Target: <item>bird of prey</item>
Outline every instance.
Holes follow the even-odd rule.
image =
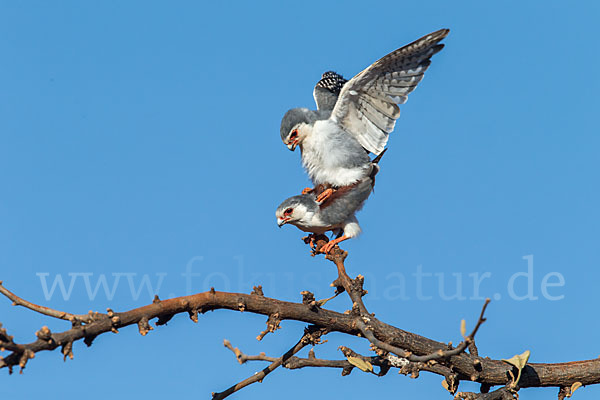
[[[379,171],[378,163],[385,150],[369,164],[370,171],[367,176],[354,184],[345,186],[337,190],[325,200],[319,199],[323,186],[317,187],[313,191],[288,198],[279,205],[276,211],[276,216],[279,227],[288,224],[294,225],[303,231],[319,235],[331,230],[338,236],[322,247],[320,251],[327,254],[337,244],[345,240],[358,236],[361,232],[355,213],[360,210],[372,191],[375,183],[375,176]]]
[[[369,153],[381,154],[400,114],[399,104],[403,104],[407,99],[407,95],[413,91],[421,80],[430,63],[430,58],[445,46],[439,43],[448,35],[449,29],[443,29],[425,36],[386,55],[348,81],[333,72],[326,72],[314,89],[313,93],[318,110],[310,110],[306,108],[295,108],[288,111],[282,119],[280,133],[283,141],[292,152],[298,145],[302,153],[302,163],[314,185],[327,185],[335,189],[354,184],[362,180],[370,174],[371,164]]]

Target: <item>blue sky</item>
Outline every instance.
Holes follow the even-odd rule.
[[[0,5],[0,277],[10,289],[35,302],[76,313],[112,308],[119,311],[148,303],[156,289],[162,298],[210,289],[250,292],[252,285],[262,284],[266,295],[294,301],[307,289],[325,298],[336,272],[323,258],[311,258],[296,228],[276,229],[274,207],[309,184],[296,153],[288,152],[279,139],[279,122],[286,109],[298,106],[313,107],[312,88],[322,72],[332,69],[349,78],[385,54],[438,28],[451,28],[444,51],[436,56],[425,78],[403,107],[375,191],[358,217],[365,233],[347,244],[349,273],[367,276],[367,307],[388,323],[442,341],[458,341],[461,318],[473,325],[485,296],[494,298],[478,338],[480,354],[503,359],[530,349],[532,362],[555,362],[594,358],[600,353],[591,346],[600,323],[587,312],[595,307],[599,272],[600,203],[597,116],[600,62],[596,33],[600,8],[596,2],[368,2],[222,3],[134,1],[128,2],[4,2]],[[22,375],[0,374],[0,395],[21,400],[85,392],[89,399],[103,399],[108,391],[123,396],[205,398],[254,373],[262,364],[239,365],[221,342],[226,338],[246,352],[279,355],[296,342],[305,325],[291,321],[259,343],[253,338],[264,329],[265,317],[221,311],[205,314],[197,325],[180,316],[142,338],[134,327],[98,338],[91,349],[75,344],[75,360],[63,363],[59,353],[39,353]],[[296,400],[314,394],[358,397],[450,398],[440,386],[441,377],[423,374],[417,381],[391,373],[382,379],[355,371],[345,378],[336,370],[277,370],[262,383],[243,390],[236,398],[256,398],[278,392]],[[43,324],[58,332],[69,327],[1,301],[0,320],[20,342],[29,342]],[[339,344],[367,353],[366,342],[331,333],[328,344],[315,348],[317,356],[340,358]],[[556,389],[529,389],[521,393],[529,399],[554,397]],[[600,388],[588,387],[577,391],[577,399],[597,399]],[[329,304],[336,310],[347,310],[349,301],[342,296]],[[462,390],[476,390],[478,386],[463,384]],[[107,290],[96,284],[106,278]]]

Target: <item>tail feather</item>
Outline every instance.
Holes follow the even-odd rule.
[[[389,148],[385,148],[383,151],[372,160],[372,163],[378,164],[381,159],[385,153],[388,149]]]
[[[375,180],[375,176],[379,173],[380,169],[379,165],[378,164],[387,150],[387,148],[384,149],[384,150],[371,161],[372,167],[371,173],[370,173],[369,177],[371,178],[372,182],[371,186],[374,192]]]

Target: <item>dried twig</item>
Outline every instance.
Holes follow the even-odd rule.
[[[332,360],[316,358],[311,348],[307,358],[292,356],[281,365],[285,368],[290,369],[297,369],[309,367],[314,367],[339,368],[343,369],[342,375],[348,375],[355,366],[347,360]],[[257,355],[248,355],[244,353],[238,348],[233,346],[228,340],[224,340],[224,346],[234,353],[239,363],[243,364],[249,361],[259,361],[276,362],[278,358],[268,356],[263,352]],[[382,369],[377,375],[382,376],[392,367],[401,368],[407,364],[402,363],[396,364],[387,357],[373,356],[369,357],[360,355],[357,356]]]
[[[364,278],[360,275],[354,280],[351,279],[346,272],[344,262],[348,254],[336,245],[327,256],[325,257],[336,265],[338,273],[338,277],[331,285],[339,288],[343,288],[349,295],[353,303],[353,307],[357,307],[360,314],[365,315],[369,314],[363,302],[362,297],[367,293],[363,288]],[[315,237],[317,251],[327,243],[326,237],[320,236]]]
[[[22,306],[38,313],[59,319],[67,320],[73,322],[79,322],[88,323],[105,314],[95,313],[90,310],[89,314],[82,314],[78,315],[65,312],[34,304],[18,296],[7,289],[2,285],[3,281],[0,281],[0,293],[8,298],[12,301],[14,306]]]
[[[308,344],[318,344],[322,335],[326,332],[324,329],[312,326],[304,330],[306,331],[296,345],[295,345],[282,356],[276,359],[268,366],[261,371],[221,392],[212,394],[212,400],[218,400],[223,399],[243,388],[253,383],[260,382],[270,373],[284,363]]]
[[[507,387],[502,387],[498,389],[488,393],[459,392],[455,395],[454,400],[513,400],[519,397],[515,397],[515,390]]]
[[[441,349],[432,353],[420,356],[415,355],[377,339],[366,324],[359,320],[357,325],[361,331],[374,346],[378,347],[391,352],[401,357],[407,358],[409,361],[416,362],[426,362],[432,360],[437,360],[460,354],[466,350],[470,343],[474,343],[475,336],[482,323],[486,321],[484,314],[488,304],[489,304],[491,299],[487,298],[483,306],[479,318],[473,330],[456,348],[445,350]]]

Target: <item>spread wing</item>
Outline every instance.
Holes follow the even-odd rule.
[[[399,104],[403,104],[407,100],[407,95],[414,90],[423,77],[424,73],[431,63],[430,58],[445,46],[438,43],[448,35],[449,29],[443,29],[418,39],[414,42],[392,52],[377,61],[350,80],[342,88],[332,113],[331,118],[339,124],[350,134],[359,141],[362,146],[371,153],[380,154],[387,142],[389,133],[393,131],[396,119],[400,116]]]
[[[326,110],[330,111],[334,108],[341,90],[344,85],[348,81],[334,71],[326,71],[316,85],[313,92],[313,96],[317,105],[317,110]]]

